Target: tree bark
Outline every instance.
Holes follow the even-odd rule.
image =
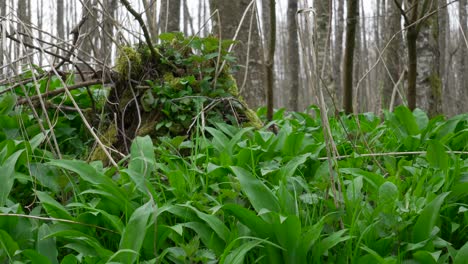
[[[406,17],[405,25],[407,28],[406,39],[408,51],[408,78],[407,93],[408,107],[413,111],[416,107],[416,96],[417,74],[417,41],[419,33],[419,0],[412,0],[407,4],[410,5],[404,8],[406,9],[401,11],[411,11],[410,18],[409,18],[404,14],[401,15]]]
[[[335,21],[336,21],[335,39],[334,52],[335,56],[334,57],[334,63],[333,67],[336,90],[336,95],[337,99],[341,101],[342,81],[342,71],[341,71],[343,56],[343,44],[344,22],[344,1],[340,0],[336,0],[337,9],[337,13]]]
[[[364,72],[369,68],[368,42],[367,38],[366,19],[363,14],[360,20],[359,27],[360,33],[358,38],[360,42],[358,46],[359,55],[357,57],[355,54],[355,60],[358,59],[359,70],[356,75],[356,80],[359,80]],[[372,75],[368,74],[365,79],[365,82],[362,82],[360,89],[360,96],[357,97],[361,100],[354,100],[356,108],[361,110],[359,111],[370,112],[368,111],[374,112],[373,107],[375,104],[376,100],[374,100],[373,95],[370,90],[371,84],[371,79]],[[364,14],[364,0],[361,0],[360,4],[361,8],[361,13]]]
[[[154,43],[157,39],[158,33],[158,23],[157,19],[158,19],[157,13],[158,15],[156,1],[148,0],[142,0],[143,4],[144,9],[145,8],[146,12],[145,14],[149,32],[152,40]]]
[[[267,83],[267,119],[271,121],[273,116],[274,94],[274,63],[275,59],[276,39],[276,0],[270,0],[270,32],[268,56],[266,65]]]
[[[38,25],[39,30],[38,35],[39,39],[42,39],[43,37],[43,31],[42,33],[43,25],[43,9],[41,8],[37,15]],[[43,54],[41,51],[39,54],[38,63],[39,67],[42,67],[43,63]],[[40,0],[40,6],[43,6],[43,0]],[[56,52],[61,52],[59,51],[58,51]],[[63,24],[63,21],[62,22]]]
[[[4,62],[5,62],[4,57],[4,52],[6,52],[6,43],[3,42],[3,37],[0,37],[0,65],[5,65]],[[0,15],[1,17],[5,17],[6,13],[6,1],[0,1]],[[3,75],[5,68],[1,68],[3,69],[0,69],[0,75]],[[2,26],[2,30],[6,30],[7,29],[3,29],[3,26],[7,24],[5,23],[0,23],[1,27]]]
[[[468,112],[468,106],[466,102],[468,101],[468,49],[467,45],[465,41],[468,37],[467,14],[467,0],[459,0],[459,20],[461,27],[459,34],[460,49],[458,58],[459,62],[458,72],[459,78],[459,84],[458,88],[459,92],[459,111],[464,112]]]
[[[24,43],[29,43],[32,41],[31,40],[28,36],[29,32],[27,31],[25,27],[31,24],[31,18],[30,14],[31,14],[30,0],[19,0],[18,3],[18,8],[17,13],[18,19],[22,22],[17,24],[17,31],[24,34],[23,36],[18,35],[18,39],[21,38]],[[16,50],[16,58],[20,57],[25,53],[26,47],[23,45],[16,45],[17,49]],[[21,60],[21,67],[24,67],[28,62],[28,58],[27,60],[26,58]]]
[[[93,57],[97,55],[96,43],[98,43],[97,12],[95,8],[97,8],[97,0],[87,0],[83,2],[82,11],[82,16],[88,16],[86,20],[80,29],[80,35],[83,36],[81,41],[81,45],[78,51],[78,56],[87,62],[91,61]],[[91,70],[89,67],[79,62],[78,66],[82,72],[86,72]]]
[[[418,55],[417,80],[418,91],[417,95],[419,108],[420,107],[428,112],[429,116],[435,116],[442,113],[441,105],[442,97],[442,84],[439,72],[440,67],[439,40],[438,36],[439,34],[438,15],[433,15],[420,22],[421,24],[417,44]],[[438,9],[438,1],[431,1],[430,6],[425,13],[427,14]]]
[[[287,48],[287,53],[288,55],[286,59],[287,63],[286,71],[288,72],[288,76],[285,78],[288,80],[290,95],[289,108],[294,111],[299,111],[298,99],[299,95],[299,66],[300,62],[299,55],[298,34],[298,30],[296,20],[296,13],[298,9],[298,4],[296,0],[288,0],[287,19],[287,27],[288,31]]]
[[[417,66],[417,38],[418,34],[415,26],[411,26],[407,31],[406,39],[408,51],[408,84],[407,93],[408,107],[413,111],[416,107],[416,88]]]
[[[324,74],[321,78],[325,81],[325,85],[329,88],[332,80],[331,73],[329,56],[328,55],[330,51],[330,45],[328,35],[330,25],[331,7],[331,0],[323,0],[319,1],[314,1],[314,6],[316,11],[315,22],[316,27],[315,32],[316,40],[315,46],[317,50],[317,68],[319,73],[322,73],[322,70],[324,70]]]
[[[110,65],[111,60],[109,58],[111,54],[112,50],[112,38],[114,35],[114,21],[118,6],[117,4],[117,0],[105,0],[103,6],[104,10],[103,11],[104,16],[103,19],[102,30],[103,32],[100,37],[101,39],[101,49],[99,53],[99,59],[105,62]]]
[[[251,8],[247,13],[239,31],[238,42],[233,51],[234,55],[238,58],[238,62],[241,68],[234,74],[241,93],[250,107],[254,108],[266,105],[266,83],[265,72],[263,63],[263,53],[260,35],[256,17]],[[212,12],[218,8],[222,25],[218,25],[216,18],[213,22],[213,33],[218,35],[218,29],[220,26],[223,39],[232,39],[244,13],[250,2],[245,0],[210,0],[210,8]],[[244,77],[246,77],[245,87],[242,87],[244,82]],[[248,70],[244,67],[248,64]],[[249,32],[250,34],[250,43],[249,40]],[[250,30],[251,21],[252,25]]]
[[[269,47],[270,45],[268,36],[270,36],[270,29],[271,31],[270,24],[270,5],[269,0],[261,0],[262,13],[261,14],[262,30],[261,35],[263,42],[263,47]],[[264,48],[264,58],[268,58],[268,48]]]
[[[384,31],[385,44],[388,44],[387,48],[384,54],[383,53],[385,63],[387,68],[383,73],[383,83],[382,102],[383,100],[382,108],[390,108],[390,105],[394,87],[400,76],[400,59],[401,55],[400,53],[402,40],[400,31],[401,29],[401,17],[400,12],[393,1],[387,1],[387,13],[386,22],[383,29]]]
[[[188,2],[186,1],[185,0],[183,4],[184,24],[184,31],[185,35],[190,35],[194,34],[195,31],[193,23],[193,19],[189,11]]]
[[[411,0],[405,7],[399,6],[400,12],[405,19],[405,24],[407,28],[406,40],[408,47],[408,95],[407,93],[408,107],[413,111],[418,104],[431,115],[441,113],[441,104],[442,84],[440,80],[439,68],[438,37],[438,22],[437,15],[425,16],[438,9],[438,1],[426,0],[421,2],[418,0]],[[416,88],[418,85],[418,93]]]
[[[180,31],[180,24],[181,4],[181,0],[162,0],[161,2],[160,19],[160,23],[162,32],[169,32]]]
[[[348,12],[346,24],[347,25],[346,30],[345,45],[343,63],[343,106],[346,113],[349,114],[353,112],[353,77],[354,57],[354,53],[356,37],[356,30],[357,20],[359,16],[358,0],[347,0],[347,8]]]
[[[64,11],[65,13],[64,4],[64,0],[57,0],[57,10],[56,17],[57,35],[60,40],[65,40],[64,19]]]

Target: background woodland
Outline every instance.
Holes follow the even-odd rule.
[[[379,112],[383,109],[391,109],[400,104],[409,104],[410,108],[419,107],[431,115],[444,114],[450,116],[468,111],[467,0],[427,0],[422,1],[408,0],[305,1],[288,0],[275,1],[173,0],[134,0],[130,3],[142,16],[154,41],[162,32],[181,31],[185,34],[205,36],[212,34],[227,39],[235,38],[238,42],[234,50],[239,65],[236,78],[242,94],[251,107],[265,106],[271,100],[276,109],[283,107],[292,110],[303,110],[317,102],[320,88],[330,111]],[[117,0],[48,1],[44,0],[5,0],[0,3],[1,26],[7,30],[2,30],[0,56],[0,82],[9,83],[8,79],[34,64],[43,67],[57,66],[59,54],[67,57],[67,50],[76,49],[78,54],[69,58],[86,72],[88,67],[105,71],[114,65],[118,46],[144,42],[142,30],[136,21]],[[355,27],[351,57],[347,55],[352,47],[347,48],[346,29]],[[65,63],[59,71],[73,69],[70,63]],[[273,92],[268,101],[269,86]],[[342,82],[345,71],[348,77]],[[272,38],[272,30],[277,33]]]
[[[375,0],[371,1],[189,0],[0,0],[0,224],[0,263],[72,264],[77,263],[191,263],[242,264],[351,263],[392,264],[401,263],[468,264],[468,177],[467,0]]]

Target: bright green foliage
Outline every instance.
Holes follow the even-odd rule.
[[[156,145],[149,136],[135,138],[128,157],[120,162],[120,168],[104,167],[101,163],[67,159],[53,160],[44,143],[46,138],[41,134],[28,141],[3,137],[0,143],[0,162],[2,182],[0,189],[0,262],[23,263],[421,263],[466,263],[468,252],[468,115],[460,115],[447,120],[440,118],[429,120],[423,112],[397,108],[394,113],[386,113],[383,119],[371,114],[363,114],[353,117],[330,118],[332,132],[340,157],[333,161],[334,171],[330,174],[320,120],[305,113],[288,113],[280,109],[272,120],[279,128],[278,135],[266,129],[242,128],[216,122],[213,127],[197,127],[191,138],[181,137],[162,137]],[[15,115],[13,108],[7,106],[10,99],[5,99],[4,116]],[[338,184],[337,193],[332,192],[330,176]]]
[[[86,156],[90,143],[89,134],[83,125],[82,121],[77,112],[56,110],[56,107],[62,106],[71,107],[72,105],[71,100],[61,92],[55,96],[48,97],[47,112],[45,114],[39,106],[36,110],[37,118],[29,108],[29,104],[23,103],[21,107],[17,105],[19,100],[25,100],[25,95],[32,97],[37,95],[36,86],[41,93],[52,92],[55,90],[63,89],[63,81],[68,85],[74,85],[75,76],[71,74],[63,77],[64,81],[59,77],[45,73],[37,66],[34,71],[27,71],[21,75],[21,79],[17,82],[23,82],[31,79],[33,75],[36,82],[27,82],[24,86],[14,85],[13,93],[7,93],[0,96],[0,144],[5,142],[5,140],[16,140],[31,139],[41,133],[41,124],[44,129],[43,134],[49,133],[51,128],[45,120],[45,116],[47,115],[53,127],[53,133],[57,140],[60,150],[65,153],[72,156]],[[92,108],[99,108],[103,106],[106,98],[106,89],[103,89],[101,85],[94,85],[87,88],[81,88],[70,91],[74,98],[84,113],[89,114]],[[93,120],[97,117],[89,115],[89,120]],[[7,87],[0,86],[0,91]]]

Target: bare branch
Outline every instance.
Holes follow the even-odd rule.
[[[37,95],[30,97],[31,102],[32,101],[38,100],[41,98],[45,98],[61,94],[66,92],[67,89],[71,91],[72,90],[74,90],[92,85],[98,84],[102,84],[104,82],[103,81],[99,79],[100,80],[92,80],[84,82],[69,86],[66,88],[63,88],[50,91],[43,94]],[[22,105],[27,103],[29,101],[25,98],[24,98],[17,100],[17,105]]]
[[[397,7],[400,11],[401,14],[404,18],[406,24],[410,24],[409,19],[407,16],[405,11],[404,11],[400,2],[397,1],[399,0],[394,0],[394,2]]]
[[[152,43],[150,35],[146,26],[141,16],[137,11],[133,9],[130,3],[126,0],[120,0],[120,1],[125,7],[134,17],[137,20],[141,27],[143,31],[146,42],[153,58],[157,58],[157,53]]]

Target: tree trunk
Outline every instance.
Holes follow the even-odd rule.
[[[39,39],[43,39],[43,31],[42,33],[43,27],[43,9],[41,8],[38,13],[37,19],[38,21],[38,25],[37,25],[39,29],[38,36]],[[39,54],[38,63],[39,67],[42,67],[43,63],[43,54],[41,51]],[[40,6],[43,6],[43,0],[40,0]],[[62,22],[63,24],[63,21]]]
[[[263,47],[266,47],[263,49],[264,53],[264,58],[268,58],[268,48],[266,48],[270,46],[269,40],[270,41],[269,37],[271,28],[270,27],[270,5],[269,0],[261,0],[262,14],[261,12],[262,30],[261,35],[263,42]]]
[[[273,95],[274,87],[274,68],[276,41],[276,0],[270,0],[270,32],[268,56],[266,65],[267,85],[267,119],[271,121],[273,116],[273,109],[274,101],[273,103],[274,93]]]
[[[347,0],[347,8],[348,12],[346,26],[346,33],[344,54],[343,63],[343,105],[345,112],[349,114],[353,112],[352,100],[353,92],[353,74],[354,58],[354,54],[356,35],[356,30],[357,20],[359,16],[358,0]]]
[[[114,35],[114,25],[113,21],[114,21],[118,6],[117,0],[106,0],[103,5],[104,11],[103,9],[104,18],[103,16],[102,29],[103,32],[100,37],[101,39],[101,49],[99,53],[99,59],[105,62],[109,65],[111,64],[112,46],[112,38]]]
[[[468,49],[467,45],[465,41],[468,37],[467,14],[467,0],[459,0],[459,21],[463,32],[459,32],[460,49],[458,59],[459,57],[459,68],[458,66],[459,83],[458,90],[460,91],[459,102],[460,107],[458,111],[463,112],[468,112],[468,106],[466,102],[468,101]]]
[[[18,35],[18,39],[20,39],[21,38],[24,43],[31,43],[31,39],[27,36],[29,34],[25,27],[31,24],[31,16],[30,18],[31,11],[30,4],[30,0],[20,0],[18,1],[18,5],[17,16],[21,23],[18,23],[17,27],[17,31],[25,35]],[[16,52],[17,58],[20,57],[25,54],[25,51],[26,47],[21,45],[16,45],[17,48]],[[21,60],[21,67],[24,67],[28,62],[28,58],[27,60],[26,58]]]
[[[0,65],[5,65],[4,54],[7,50],[6,49],[6,43],[3,42],[3,37],[0,36]],[[0,15],[1,17],[5,17],[6,13],[6,1],[0,1]],[[7,70],[4,68],[3,68],[1,69],[0,70],[0,76],[4,74],[3,73]],[[0,22],[0,26],[1,25],[3,30],[6,30],[2,27],[7,25],[4,23]],[[0,77],[0,78],[4,78],[2,77],[4,76]]]
[[[409,20],[404,22],[407,28],[406,39],[408,51],[408,76],[407,95],[408,107],[413,111],[416,107],[416,95],[417,73],[417,42],[419,31],[419,0],[410,0],[408,4],[409,6],[405,7],[407,11],[411,10],[411,14]]]
[[[457,104],[450,103],[446,98],[454,98],[452,90],[448,85],[448,76],[450,73],[448,62],[448,45],[450,37],[450,25],[448,9],[443,7],[447,5],[447,0],[439,0],[439,7],[441,7],[438,13],[439,27],[439,38],[438,38],[440,57],[440,63],[439,72],[441,77],[442,87],[442,94],[445,96],[442,96],[442,112],[446,115],[450,115],[452,106]]]
[[[97,6],[97,0],[87,0],[83,2],[82,12],[82,16],[88,16],[85,22],[80,29],[80,35],[83,36],[81,41],[81,45],[78,51],[78,56],[87,62],[91,62],[92,58],[97,55],[96,48],[98,42],[97,13],[95,9]],[[91,70],[83,63],[80,63],[77,65],[82,72],[87,72]]]
[[[239,31],[238,42],[233,51],[240,65],[240,69],[234,74],[241,93],[250,107],[254,108],[266,105],[265,98],[266,96],[265,73],[262,56],[263,54],[260,35],[256,17],[251,8],[247,13]],[[213,11],[218,8],[222,25],[218,25],[216,18],[213,22],[213,33],[218,35],[218,27],[221,27],[222,39],[232,39],[240,22],[244,12],[251,1],[240,0],[236,1],[230,0],[210,0],[210,9]],[[246,77],[245,87],[243,87],[244,77]],[[248,70],[244,67],[248,64]],[[250,43],[249,40],[249,31],[250,33]],[[252,23],[252,29],[249,28]]]
[[[64,11],[65,13],[64,4],[64,0],[57,0],[57,8],[56,19],[57,35],[60,40],[63,41],[65,40],[64,19]]]
[[[408,80],[407,95],[408,107],[413,111],[416,107],[416,90],[417,68],[417,38],[418,34],[415,26],[411,26],[407,31],[406,39],[408,51]]]
[[[288,0],[287,19],[287,28],[288,32],[287,47],[287,53],[288,55],[286,59],[287,63],[287,67],[286,70],[288,74],[286,78],[288,81],[289,89],[290,93],[289,108],[294,111],[299,111],[298,99],[299,95],[299,66],[300,62],[299,55],[298,34],[298,30],[296,20],[296,13],[298,9],[298,4],[296,0]]]
[[[450,30],[449,25],[449,19],[448,8],[444,6],[446,6],[448,0],[438,0],[439,7],[441,7],[438,12],[439,30],[438,38],[440,58],[439,73],[440,73],[444,88],[445,88],[446,78],[446,71],[447,63],[446,65],[447,49],[447,40],[449,39],[449,35]]]
[[[156,6],[157,1],[147,0],[142,0],[144,8],[146,11],[146,21],[148,26],[148,30],[151,36],[153,42],[156,42],[158,34],[158,24],[157,17],[158,19],[157,13],[158,15],[157,8],[157,4]]]
[[[382,102],[383,100],[382,108],[390,108],[391,99],[395,85],[399,78],[401,73],[400,70],[400,59],[401,55],[400,53],[402,42],[401,33],[398,32],[401,30],[401,17],[400,12],[393,1],[387,1],[387,13],[386,22],[383,29],[384,30],[385,42],[389,44],[383,55],[387,69],[383,73],[383,83]]]
[[[344,21],[344,1],[340,0],[336,1],[337,6],[336,25],[335,36],[334,55],[335,53],[333,66],[335,83],[336,91],[336,98],[341,101],[342,81],[342,71],[341,71],[343,51],[343,43]]]
[[[180,20],[181,0],[162,0],[161,3],[160,20],[161,30],[164,32],[169,32],[180,31]]]
[[[366,23],[366,19],[364,15],[364,0],[361,0],[361,7],[362,19],[359,21],[361,22],[359,26],[360,32],[360,41],[359,56],[355,56],[355,59],[358,58],[358,62],[360,66],[360,70],[356,76],[356,80],[360,80],[359,79],[364,72],[366,72],[369,67],[369,62],[368,45]],[[359,104],[360,111],[367,112],[375,112],[373,108],[375,104],[376,100],[374,100],[373,95],[370,90],[371,84],[371,79],[372,75],[368,74],[365,79],[365,82],[362,82],[359,88],[361,92],[361,96],[358,98],[362,99]]]
[[[438,19],[438,15],[433,15],[420,22],[421,24],[417,46],[418,53],[417,82],[418,89],[417,98],[419,99],[418,106],[428,112],[429,116],[434,116],[442,113],[441,104],[442,89],[442,84],[439,73],[440,63],[438,39],[439,30]],[[431,3],[430,7],[426,13],[427,13],[437,10],[438,6],[438,2],[436,1]]]
[[[332,80],[331,73],[329,56],[330,52],[330,45],[328,35],[330,25],[331,7],[331,0],[322,0],[320,1],[314,1],[314,6],[316,11],[315,22],[316,27],[315,32],[315,46],[317,50],[317,64],[316,66],[321,76],[323,71],[322,81],[325,81],[325,85],[329,88]]]
[[[188,7],[188,2],[186,1],[185,0],[183,5],[184,23],[184,31],[185,35],[190,35],[194,34],[195,31],[193,25],[193,20]]]
[[[352,105],[354,111],[360,112],[362,107],[365,100],[363,92],[365,84],[361,83],[359,90],[357,86],[357,81],[360,78],[363,66],[362,59],[363,59],[362,52],[362,33],[361,35],[362,29],[362,23],[358,20],[356,23],[355,44],[354,44],[353,67],[353,76],[352,80],[353,94],[352,98],[353,102]],[[358,10],[360,6],[360,0],[356,0],[358,1]]]

